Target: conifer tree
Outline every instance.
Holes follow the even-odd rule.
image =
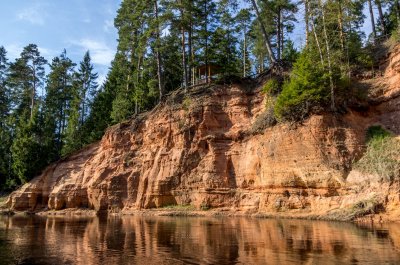
[[[31,110],[25,109],[21,117],[16,125],[15,133],[11,149],[13,163],[12,168],[14,173],[18,178],[18,183],[24,184],[40,173],[40,172],[49,161],[46,157],[45,148],[43,144],[44,137],[43,128],[43,121],[39,111],[41,102],[38,101],[33,112]]]
[[[84,56],[77,73],[74,74],[74,80],[71,93],[71,102],[68,111],[68,123],[65,134],[65,145],[63,146],[62,153],[64,155],[68,154],[82,147],[84,143],[82,136],[83,125],[85,124],[91,109],[92,101],[95,95],[97,87],[96,79],[98,78],[98,74],[93,72],[93,67],[90,56],[89,51],[87,51]]]
[[[242,52],[242,57],[241,55],[242,61],[243,77],[247,76],[250,72],[251,68],[249,61],[248,47],[249,45],[248,35],[249,27],[251,19],[251,14],[248,9],[241,9],[236,16],[236,19],[241,31],[243,37],[241,42]]]
[[[33,118],[33,112],[35,108],[35,102],[37,98],[38,94],[37,95],[38,90],[43,88],[44,83],[45,73],[44,67],[47,62],[40,54],[37,45],[33,44],[29,44],[28,46],[24,47],[22,52],[20,56],[14,64],[11,65],[13,81],[16,81],[16,85],[21,90],[18,92],[22,94],[23,100],[20,104],[25,104],[29,96],[30,118]]]
[[[10,149],[12,141],[11,136],[11,131],[8,125],[8,120],[10,112],[10,94],[8,90],[7,84],[8,68],[8,61],[6,56],[7,52],[2,45],[0,48],[0,187],[6,183],[6,182],[11,180],[11,158]]]
[[[77,76],[77,82],[78,88],[77,88],[80,100],[81,100],[80,113],[80,125],[84,125],[83,124],[87,117],[88,113],[90,109],[91,101],[95,93],[98,86],[97,82],[98,74],[93,72],[93,67],[90,56],[89,51],[87,51],[84,56],[83,60],[80,64],[80,68],[78,69]]]
[[[50,159],[52,161],[61,157],[61,152],[64,146],[66,130],[68,125],[68,121],[70,108],[73,97],[73,82],[74,68],[75,64],[68,58],[65,49],[60,56],[54,58],[50,66],[50,72],[47,78],[46,95],[44,106],[44,116],[45,122],[46,144]]]

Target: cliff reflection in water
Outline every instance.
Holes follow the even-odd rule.
[[[352,224],[294,220],[280,220],[236,218],[183,218],[161,217],[113,217],[103,218],[16,217],[0,217],[0,264],[163,264],[358,264],[395,264],[400,262],[400,226],[396,224],[364,228]]]

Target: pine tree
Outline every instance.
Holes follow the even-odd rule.
[[[276,61],[276,57],[272,50],[272,46],[270,41],[270,37],[264,24],[263,18],[262,17],[259,11],[257,4],[255,0],[251,0],[254,11],[255,10],[258,22],[262,33],[264,37],[265,44],[271,64],[274,64]]]
[[[241,42],[242,52],[242,61],[243,77],[247,76],[250,72],[251,70],[251,66],[249,60],[248,48],[249,44],[248,35],[249,35],[248,31],[251,20],[251,14],[248,9],[241,9],[237,15],[236,16],[236,20],[238,24],[241,31],[243,37]]]
[[[91,60],[90,56],[89,51],[87,51],[81,63],[77,73],[77,82],[79,94],[79,98],[81,99],[80,116],[80,125],[82,125],[86,119],[90,109],[91,101],[95,93],[98,86],[97,82],[98,74],[93,72],[93,65],[91,64]]]
[[[68,125],[69,112],[73,95],[73,84],[74,68],[75,64],[68,58],[65,49],[60,56],[54,58],[50,66],[50,72],[47,78],[46,95],[43,113],[44,111],[45,127],[46,139],[45,139],[47,150],[49,154],[49,160],[52,161],[61,157],[61,152],[64,146],[66,130]]]
[[[30,117],[33,118],[33,112],[35,108],[35,102],[37,95],[37,90],[43,87],[44,83],[45,72],[44,67],[47,62],[40,54],[37,45],[33,44],[30,44],[24,48],[21,54],[21,58],[20,58],[23,62],[28,74],[25,78],[29,78],[28,82],[30,83],[30,91],[31,89],[30,95],[31,99],[30,108]]]
[[[9,113],[9,103],[10,105],[9,97],[9,93],[8,88],[6,83],[8,74],[8,61],[6,56],[7,52],[3,46],[0,46],[0,127],[3,127],[3,125]]]
[[[72,94],[72,99],[68,111],[68,121],[67,126],[65,130],[65,135],[63,143],[63,146],[61,150],[61,156],[65,156],[76,150],[77,150],[83,146],[83,143],[80,130],[82,126],[81,122],[80,107],[82,104],[83,99],[81,99],[79,91],[77,88],[80,85],[75,85]]]
[[[40,173],[41,170],[48,164],[48,160],[46,158],[46,153],[43,144],[44,137],[43,130],[43,121],[40,114],[39,109],[40,102],[37,103],[33,112],[27,109],[25,109],[17,124],[13,141],[11,148],[12,158],[13,162],[12,167],[14,173],[18,178],[18,183],[24,184]]]
[[[117,68],[113,71],[118,71],[121,79],[116,91],[116,101],[113,105],[112,117],[115,122],[117,122],[128,117],[132,113],[138,114],[140,108],[144,108],[148,99],[148,75],[144,74],[149,70],[144,67],[149,57],[153,57],[149,60],[154,60],[154,56],[149,56],[147,47],[152,34],[154,33],[153,27],[154,23],[153,5],[148,5],[148,1],[138,0],[125,0],[122,3],[115,20],[115,25],[118,31],[119,37],[119,41],[117,53],[112,67]],[[134,103],[133,109],[131,102]]]
[[[0,48],[0,191],[4,186],[6,182],[11,180],[11,158],[10,149],[12,141],[11,131],[8,125],[9,121],[8,120],[10,112],[10,94],[8,90],[7,84],[8,68],[8,61],[6,56],[7,52],[2,45]]]
[[[78,71],[75,75],[75,79],[73,83],[71,102],[68,111],[68,121],[65,136],[65,144],[62,150],[62,155],[66,155],[80,148],[84,145],[84,140],[82,137],[82,129],[88,118],[91,108],[93,99],[95,95],[98,86],[96,80],[98,78],[98,74],[93,72],[93,67],[90,56],[89,51],[87,51],[84,56],[83,60],[80,64]]]

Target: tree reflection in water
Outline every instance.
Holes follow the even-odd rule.
[[[256,219],[244,218],[144,217],[129,216],[123,217],[27,217],[21,216],[7,217],[0,217],[0,264],[147,264],[307,264],[382,264],[386,263],[393,264],[400,262],[400,225],[393,224],[371,227],[362,227],[347,223],[343,223],[297,220]]]

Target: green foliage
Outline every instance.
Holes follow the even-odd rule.
[[[13,161],[12,168],[20,183],[24,183],[30,180],[40,172],[47,163],[43,152],[42,129],[43,127],[40,120],[38,109],[36,109],[32,118],[29,118],[29,113],[27,110],[17,125],[16,134],[11,149],[12,157]]]
[[[111,119],[112,119],[114,123],[120,122],[125,120],[132,116],[134,112],[133,113],[132,107],[132,103],[128,96],[121,93],[120,92],[115,99],[112,104],[113,108],[113,110],[111,113]]]
[[[71,111],[71,102],[73,101],[75,89],[74,88],[74,68],[75,64],[67,57],[66,49],[61,54],[53,59],[50,68],[50,72],[47,77],[46,93],[47,93],[44,103],[43,115],[45,120],[44,132],[45,134],[45,143],[49,161],[51,162],[60,158],[63,152],[68,124],[68,118]]]
[[[295,63],[292,71],[290,80],[284,83],[281,94],[277,98],[274,110],[276,117],[280,120],[297,120],[303,118],[308,115],[311,110],[316,107],[326,105],[329,98],[329,76],[325,70],[319,64],[312,60],[312,58],[307,52],[303,52]]]
[[[375,125],[368,128],[366,135],[366,142],[369,143],[373,141],[383,140],[388,137],[392,136],[392,134],[380,126],[379,125]]]
[[[65,137],[64,144],[61,151],[61,155],[64,156],[69,154],[76,150],[77,150],[83,146],[81,137],[80,132],[80,115],[79,111],[80,101],[79,97],[74,97],[74,99],[71,103],[70,110],[69,108],[68,115],[68,124],[65,133]]]
[[[192,104],[192,100],[188,97],[185,97],[183,100],[182,104],[182,108],[186,111],[189,111]]]
[[[10,174],[9,164],[10,158],[10,154],[9,150],[12,142],[12,138],[11,133],[9,126],[8,116],[10,109],[10,92],[7,86],[7,82],[8,68],[9,65],[6,56],[7,53],[4,47],[0,46],[0,187],[5,184]]]
[[[300,53],[297,50],[294,45],[294,43],[292,40],[288,40],[283,49],[282,54],[282,59],[287,62],[292,64],[296,61],[299,56]]]
[[[270,78],[263,87],[261,92],[267,95],[277,95],[280,91],[282,86],[280,82],[275,78]]]
[[[399,159],[400,149],[400,141],[394,137],[387,131],[380,126],[373,126],[368,129],[366,136],[367,142],[366,151],[360,160],[355,163],[355,168],[363,172],[371,174],[375,174],[387,180],[400,179],[400,163]]]
[[[81,63],[77,73],[75,75],[75,79],[72,86],[71,99],[68,113],[67,127],[65,131],[65,138],[61,153],[64,156],[83,147],[84,143],[83,135],[87,127],[84,126],[87,121],[92,105],[92,99],[96,92],[98,74],[93,72],[93,67],[90,56],[89,51],[87,51]]]
[[[101,139],[105,131],[108,126],[112,125],[111,114],[112,108],[112,104],[114,97],[113,93],[106,88],[103,87],[97,94],[94,98],[91,106],[91,110],[90,114],[88,118],[82,127],[81,130],[82,143],[83,145],[92,143]]]

